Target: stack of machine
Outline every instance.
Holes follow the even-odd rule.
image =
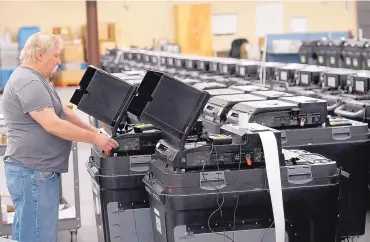
[[[335,161],[308,152],[300,151],[284,152],[281,147],[281,132],[267,127],[255,125],[251,128],[231,130],[224,126],[231,133],[227,135],[215,135],[204,133],[189,133],[209,100],[209,94],[186,84],[168,75],[161,73],[155,73],[145,77],[142,83],[157,83],[153,94],[140,115],[140,121],[151,124],[162,131],[162,138],[156,146],[155,157],[151,162],[149,172],[143,180],[150,197],[154,238],[155,242],[169,242],[185,240],[198,241],[275,241],[274,230],[277,235],[285,234],[286,241],[335,241],[337,231],[338,209],[338,188],[339,176]],[[266,172],[266,166],[273,163],[280,169],[282,192],[284,216],[284,232],[275,230],[274,222],[278,223],[275,216],[279,212],[272,209],[270,191],[270,178]],[[265,131],[273,136],[271,146],[277,147],[272,160],[268,160],[269,145],[263,142],[261,136]]]
[[[368,193],[367,186],[370,180],[366,175],[369,170],[368,163],[365,158],[369,140],[367,127],[370,123],[370,75],[368,71],[369,47],[369,41],[339,40],[316,41],[310,45],[305,46],[305,53],[302,52],[302,58],[307,60],[302,64],[264,63],[222,58],[176,55],[168,53],[155,53],[158,57],[159,71],[176,76],[183,81],[204,92],[208,92],[211,96],[199,117],[203,123],[204,131],[209,134],[224,133],[222,126],[229,124],[239,124],[239,114],[249,113],[249,122],[256,123],[281,131],[283,149],[302,149],[322,155],[337,162],[337,166],[341,172],[340,180],[341,194],[346,194],[340,198],[340,226],[339,233],[341,237],[362,235],[365,230],[366,206]],[[130,63],[137,50],[124,50],[124,63]],[[240,100],[241,96],[247,94],[253,95],[256,100]],[[181,61],[181,68],[175,63]],[[133,64],[130,68],[137,69]]]
[[[263,100],[272,99],[276,99],[283,96],[292,96],[292,94],[285,93],[276,91],[269,91],[256,91],[249,94],[218,95],[211,97],[204,109],[201,115],[201,117],[205,131],[214,134],[219,134],[221,126],[227,122],[227,115],[232,107],[239,103],[246,103],[246,102]],[[229,89],[229,92],[236,91],[235,89]],[[218,90],[212,90],[211,91],[215,92]]]
[[[227,117],[229,130],[222,128],[220,134],[231,134],[239,122],[238,117],[243,114],[247,114],[249,122],[263,125],[280,131],[282,138],[282,147],[285,149],[301,149],[322,155],[336,161],[342,175],[340,185],[340,237],[363,235],[365,231],[366,219],[367,183],[366,175],[368,166],[367,151],[369,144],[369,133],[367,124],[360,122],[340,117],[328,116],[328,105],[326,100],[304,96],[294,96],[292,97],[281,97],[276,100],[269,100],[246,102],[242,102],[235,105],[229,112]]]
[[[123,241],[153,241],[153,236],[149,198],[142,181],[143,177],[148,171],[149,165],[155,150],[155,146],[161,138],[161,132],[149,124],[138,123],[134,121],[140,113],[140,108],[143,100],[135,99],[135,95],[142,92],[142,86],[131,82],[127,75],[113,75],[99,69],[89,66],[80,83],[80,88],[76,90],[70,101],[81,110],[103,123],[105,128],[101,131],[118,141],[119,147],[109,152],[103,152],[95,147],[91,148],[91,155],[86,167],[92,179],[98,237],[98,242]]]
[[[342,201],[339,194],[340,175],[335,160],[299,149],[291,150],[281,149],[289,138],[285,132],[252,123],[248,128],[235,125],[225,125],[221,127],[221,134],[211,134],[203,131],[198,118],[209,101],[210,94],[173,77],[160,72],[147,71],[140,83],[134,83],[124,74],[111,74],[90,65],[70,101],[83,111],[105,124],[103,132],[120,142],[120,146],[110,152],[104,152],[93,146],[87,167],[92,179],[99,241],[172,242],[186,239],[192,241],[276,241],[300,241],[334,241],[338,235],[338,225],[339,205]],[[298,101],[290,100],[288,95],[286,102],[297,106]],[[332,136],[343,138],[343,132],[337,131]],[[320,109],[317,123],[326,114]],[[307,103],[307,112],[312,112],[312,107]],[[277,169],[273,176],[270,169]],[[325,102],[319,107],[327,107]]]

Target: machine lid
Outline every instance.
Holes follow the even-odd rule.
[[[231,86],[230,89],[239,90],[244,92],[245,93],[249,93],[262,90],[267,91],[268,89],[268,88],[252,85],[245,85],[241,86]]]
[[[271,98],[288,97],[294,96],[292,94],[278,91],[270,90],[266,91],[260,91],[252,92],[251,94],[262,97]]]
[[[224,89],[214,89],[208,90],[206,91],[210,94],[211,98],[212,96],[225,95],[240,94],[244,93],[243,91],[226,88],[222,88]]]
[[[321,99],[314,98],[305,96],[295,96],[291,97],[283,97],[279,99],[286,102],[297,103],[326,103],[326,101]]]
[[[284,110],[287,109],[296,108],[297,106],[298,105],[294,104],[279,100],[264,100],[262,101],[245,102],[239,103],[240,105],[244,107],[250,107],[246,109],[249,111],[250,108],[254,109],[252,110],[259,109],[276,109],[276,111]]]
[[[147,100],[139,118],[140,121],[152,124],[155,127],[161,130],[167,143],[178,149],[183,149],[185,144],[186,139],[195,123],[196,123],[210,96],[207,92],[200,90],[164,73],[159,73],[148,71],[148,78],[144,79],[138,91],[140,97],[140,89],[144,83],[150,85],[153,81],[157,84],[152,84],[153,92],[149,91],[145,98],[138,98],[141,100]]]
[[[117,128],[129,106],[131,101],[136,93],[137,87],[133,84],[93,66],[88,66],[79,84],[79,88],[74,93],[70,101],[72,103],[76,105],[78,109],[100,121],[109,125],[114,128]]]
[[[215,89],[222,88],[226,88],[227,86],[223,84],[215,82],[209,82],[207,83],[200,83],[194,84],[194,87],[200,90]]]
[[[237,94],[233,95],[227,95],[215,96],[210,99],[209,102],[224,107],[229,107],[235,105],[236,103],[249,101],[253,101],[266,100],[266,98],[250,94]]]
[[[186,78],[181,80],[182,81],[185,83],[190,84],[188,85],[192,85],[196,84],[201,83],[201,81],[196,79]]]

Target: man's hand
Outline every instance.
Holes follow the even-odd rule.
[[[118,142],[106,135],[105,134],[97,133],[93,144],[99,149],[103,151],[109,151],[118,147],[119,146]]]

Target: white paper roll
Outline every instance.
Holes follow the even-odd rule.
[[[249,127],[249,114],[247,113],[240,113],[239,116],[239,127],[244,129],[248,129]]]
[[[282,193],[281,179],[280,172],[279,155],[278,151],[276,138],[273,132],[269,131],[258,132],[261,139],[266,164],[266,168],[269,188],[270,192],[271,201],[273,212],[275,226],[275,230],[276,242],[285,242],[285,220]]]

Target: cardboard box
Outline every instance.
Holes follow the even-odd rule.
[[[99,41],[116,41],[116,24],[114,23],[99,23],[98,26],[98,37]],[[87,41],[88,37],[87,33],[87,29],[86,25],[83,25],[82,28],[82,35],[85,41]]]
[[[61,61],[64,62],[84,62],[84,48],[82,44],[71,44],[69,45],[65,45],[63,51],[61,55]]]
[[[56,74],[56,84],[61,83],[71,85],[77,85],[81,80],[85,72],[85,70],[64,70],[62,71],[58,71]]]
[[[1,43],[0,41],[0,68],[5,69],[13,69],[19,66],[20,62],[20,56],[19,47],[18,43]]]
[[[108,49],[112,49],[117,48],[117,46],[116,42],[108,41],[100,41],[100,44],[99,49],[100,55],[105,55],[106,50]]]
[[[82,68],[86,65],[85,62],[66,62],[64,63],[60,66],[61,71],[62,70],[80,70],[85,68]]]
[[[62,26],[58,27],[53,27],[52,32],[54,35],[69,36],[72,34],[70,28],[66,26]]]
[[[61,36],[62,40],[67,41],[73,38],[71,37],[73,36],[71,31],[69,27],[65,26],[60,26],[62,27],[53,27],[52,32],[55,35]]]

